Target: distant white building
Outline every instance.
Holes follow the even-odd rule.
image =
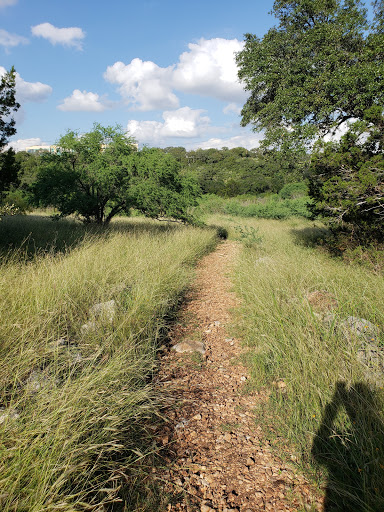
[[[61,150],[58,146],[54,145],[49,146],[45,145],[34,145],[25,148],[24,151],[31,154],[35,154],[50,153],[60,154]]]

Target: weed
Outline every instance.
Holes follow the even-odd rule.
[[[238,233],[238,239],[248,248],[252,248],[262,243],[263,238],[264,237],[260,236],[258,228],[251,226],[234,226],[235,231]]]

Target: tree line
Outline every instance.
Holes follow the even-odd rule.
[[[170,217],[186,221],[191,220],[187,213],[201,193],[211,193],[227,197],[280,191],[285,185],[306,181],[312,201],[312,214],[328,220],[335,233],[343,232],[363,244],[384,240],[383,222],[384,218],[384,0],[373,2],[373,19],[369,18],[364,4],[359,0],[275,0],[272,11],[278,23],[261,38],[253,34],[246,34],[244,48],[236,56],[239,77],[249,95],[242,111],[241,125],[264,131],[265,137],[259,148],[248,150],[241,147],[187,151],[181,147],[135,150],[131,139],[118,128],[95,126],[91,132],[82,136],[70,131],[58,141],[62,154],[36,156],[5,151],[1,153],[0,194],[9,198],[32,199],[36,204],[57,206],[62,215],[77,213],[86,221],[107,222],[117,213],[127,213],[132,207],[153,218]],[[14,97],[14,69],[2,77],[0,88],[0,151],[15,130],[12,115],[19,106]]]

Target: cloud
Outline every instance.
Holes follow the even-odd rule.
[[[215,148],[220,149],[223,147],[233,148],[238,147],[243,147],[249,149],[251,149],[259,146],[260,142],[264,137],[263,133],[252,133],[245,133],[233,136],[229,138],[212,138],[204,142],[194,145],[195,148],[207,149],[211,148]]]
[[[7,146],[7,147],[11,147],[16,151],[22,151],[31,146],[41,146],[49,148],[49,144],[42,142],[40,138],[30,138],[28,139],[19,139],[15,141],[11,141]]]
[[[173,111],[165,111],[162,116],[165,122],[151,121],[144,121],[130,120],[127,125],[128,132],[133,136],[141,143],[160,143],[172,137],[185,138],[200,137],[209,127],[210,121],[209,117],[203,115],[204,110],[194,110],[188,107],[184,107]]]
[[[72,94],[72,95],[64,99],[62,104],[58,105],[57,109],[64,111],[86,111],[101,112],[107,109],[107,105],[102,103],[98,94],[92,92],[82,91],[75,89]]]
[[[132,110],[138,110],[143,111],[173,109],[179,107],[179,102],[171,87],[172,79],[172,67],[162,68],[150,61],[143,61],[135,57],[128,66],[121,62],[117,62],[107,68],[104,77],[108,82],[118,84],[120,94],[127,102],[131,106]]]
[[[197,94],[217,98],[226,101],[243,101],[245,97],[245,92],[237,77],[237,68],[235,60],[235,53],[243,49],[244,43],[236,39],[229,40],[220,38],[217,38],[208,40],[202,39],[196,44],[191,42],[188,46],[189,51],[182,53],[173,75],[173,83],[175,88],[183,92]]]
[[[31,27],[31,31],[33,35],[38,37],[42,37],[46,39],[54,45],[59,44],[65,46],[74,47],[78,49],[82,49],[82,44],[81,40],[85,38],[85,34],[82,29],[78,27],[58,28],[49,23],[43,23],[38,25]]]
[[[165,68],[160,67],[153,62],[135,58],[128,64],[119,61],[108,67],[104,74],[104,78],[109,82],[119,85],[119,92],[132,109],[144,111],[174,109],[179,106],[179,101],[175,93],[177,91],[211,97],[230,102],[245,102],[246,95],[237,77],[237,67],[235,61],[235,53],[243,48],[243,43],[236,39],[230,40],[217,38],[209,40],[202,39],[197,43],[188,44],[189,50],[180,55],[178,63]]]
[[[228,103],[223,109],[223,113],[226,114],[234,113],[238,115],[240,115],[242,108],[242,107],[235,103]]]
[[[16,72],[16,94],[17,100],[22,104],[26,102],[36,102],[40,103],[46,100],[52,92],[52,87],[46,84],[39,82],[28,82],[23,79],[20,74]],[[0,77],[6,73],[6,69],[0,65]]]
[[[19,1],[17,0],[0,0],[0,8],[1,8],[14,5]]]
[[[18,45],[23,44],[28,44],[29,40],[26,38],[22,36],[20,36],[16,34],[12,34],[3,29],[0,29],[0,45],[5,47],[7,49],[18,46]],[[1,8],[1,3],[0,6]]]

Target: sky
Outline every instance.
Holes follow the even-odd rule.
[[[17,133],[11,140],[11,145],[19,150],[32,145],[52,145],[70,129],[83,133],[91,130],[95,122],[105,126],[121,125],[139,144],[154,147],[183,146],[187,149],[242,146],[250,149],[257,146],[262,135],[240,125],[240,111],[248,96],[238,80],[234,54],[242,49],[245,32],[261,37],[277,22],[270,13],[274,0],[197,0],[191,1],[161,0],[109,0],[0,0],[0,75],[14,66],[17,72],[16,93],[21,106],[15,117]]]

